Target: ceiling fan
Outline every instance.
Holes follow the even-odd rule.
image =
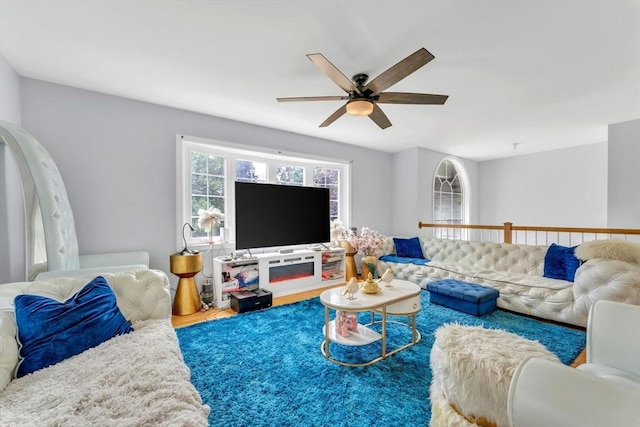
[[[324,96],[276,98],[279,102],[347,100],[347,102],[337,110],[322,123],[319,127],[326,127],[346,113],[357,116],[369,116],[382,130],[391,126],[391,122],[377,104],[381,103],[392,104],[424,104],[441,105],[446,102],[448,95],[442,95],[398,92],[382,92],[436,58],[423,47],[367,83],[369,75],[361,73],[354,75],[352,82],[348,78],[320,53],[306,55],[315,65],[348,94],[344,96]]]

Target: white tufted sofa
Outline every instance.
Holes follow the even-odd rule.
[[[53,278],[47,281],[21,282],[0,284],[0,425],[181,425],[206,426],[209,410],[190,381],[190,371],[183,361],[178,342],[170,321],[171,305],[168,276],[161,271],[146,269],[133,272],[102,273],[116,294],[118,307],[134,328],[134,332],[115,337],[98,346],[51,366],[17,379],[12,379],[18,360],[17,331],[13,309],[15,295],[28,293],[65,301],[85,286],[94,276]]]
[[[430,261],[424,265],[379,261],[379,270],[392,269],[396,278],[413,281],[426,289],[427,283],[442,279],[452,279],[476,283],[497,289],[500,293],[497,305],[501,308],[537,317],[585,327],[589,310],[594,301],[601,299],[640,305],[640,265],[623,261],[599,258],[587,261],[578,268],[573,282],[543,277],[545,257],[548,247],[540,246],[454,240],[420,237],[424,257]],[[382,249],[382,254],[393,254],[395,250],[392,238],[387,238]]]

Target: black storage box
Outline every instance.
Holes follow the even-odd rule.
[[[260,289],[253,291],[231,292],[231,307],[235,312],[240,313],[257,310],[270,307],[272,306],[272,293],[267,290]]]

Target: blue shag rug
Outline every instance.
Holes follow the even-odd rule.
[[[417,315],[417,327],[423,339],[417,344],[369,367],[351,368],[328,362],[321,353],[320,346],[323,339],[324,309],[318,298],[185,327],[176,330],[185,361],[191,370],[192,382],[211,409],[209,420],[210,426],[426,426],[430,418],[429,388],[431,379],[429,357],[436,329],[447,322],[503,329],[543,344],[566,364],[572,363],[585,346],[585,332],[547,323],[500,310],[480,318],[429,303],[429,292],[422,291],[422,311]],[[363,347],[351,347],[331,344],[331,355],[352,362],[359,362],[380,354],[380,341]],[[389,324],[387,345],[389,351],[409,341],[410,329],[403,325]],[[368,323],[370,314],[360,313],[359,323]]]

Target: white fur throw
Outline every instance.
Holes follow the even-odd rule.
[[[430,362],[432,372],[431,399],[434,408],[430,426],[466,426],[466,422],[456,411],[443,407],[443,397],[449,404],[454,404],[468,419],[484,418],[498,426],[508,426],[507,399],[509,387],[513,374],[521,362],[529,356],[539,357],[559,362],[558,358],[550,352],[541,344],[502,330],[488,329],[478,326],[469,326],[454,324],[447,324],[437,329],[435,333],[436,339],[431,351]]]
[[[0,394],[0,423],[4,426],[118,426],[169,425],[207,426],[208,406],[204,405],[198,393],[190,381],[190,370],[183,362],[175,333],[168,320],[149,320],[134,324],[135,331],[129,334],[115,337],[100,345],[64,361],[11,382]]]
[[[626,261],[632,263],[640,264],[640,244],[617,239],[608,239],[606,240],[595,240],[586,242],[581,244],[576,248],[575,253],[576,257],[582,260],[588,260],[598,258]]]

